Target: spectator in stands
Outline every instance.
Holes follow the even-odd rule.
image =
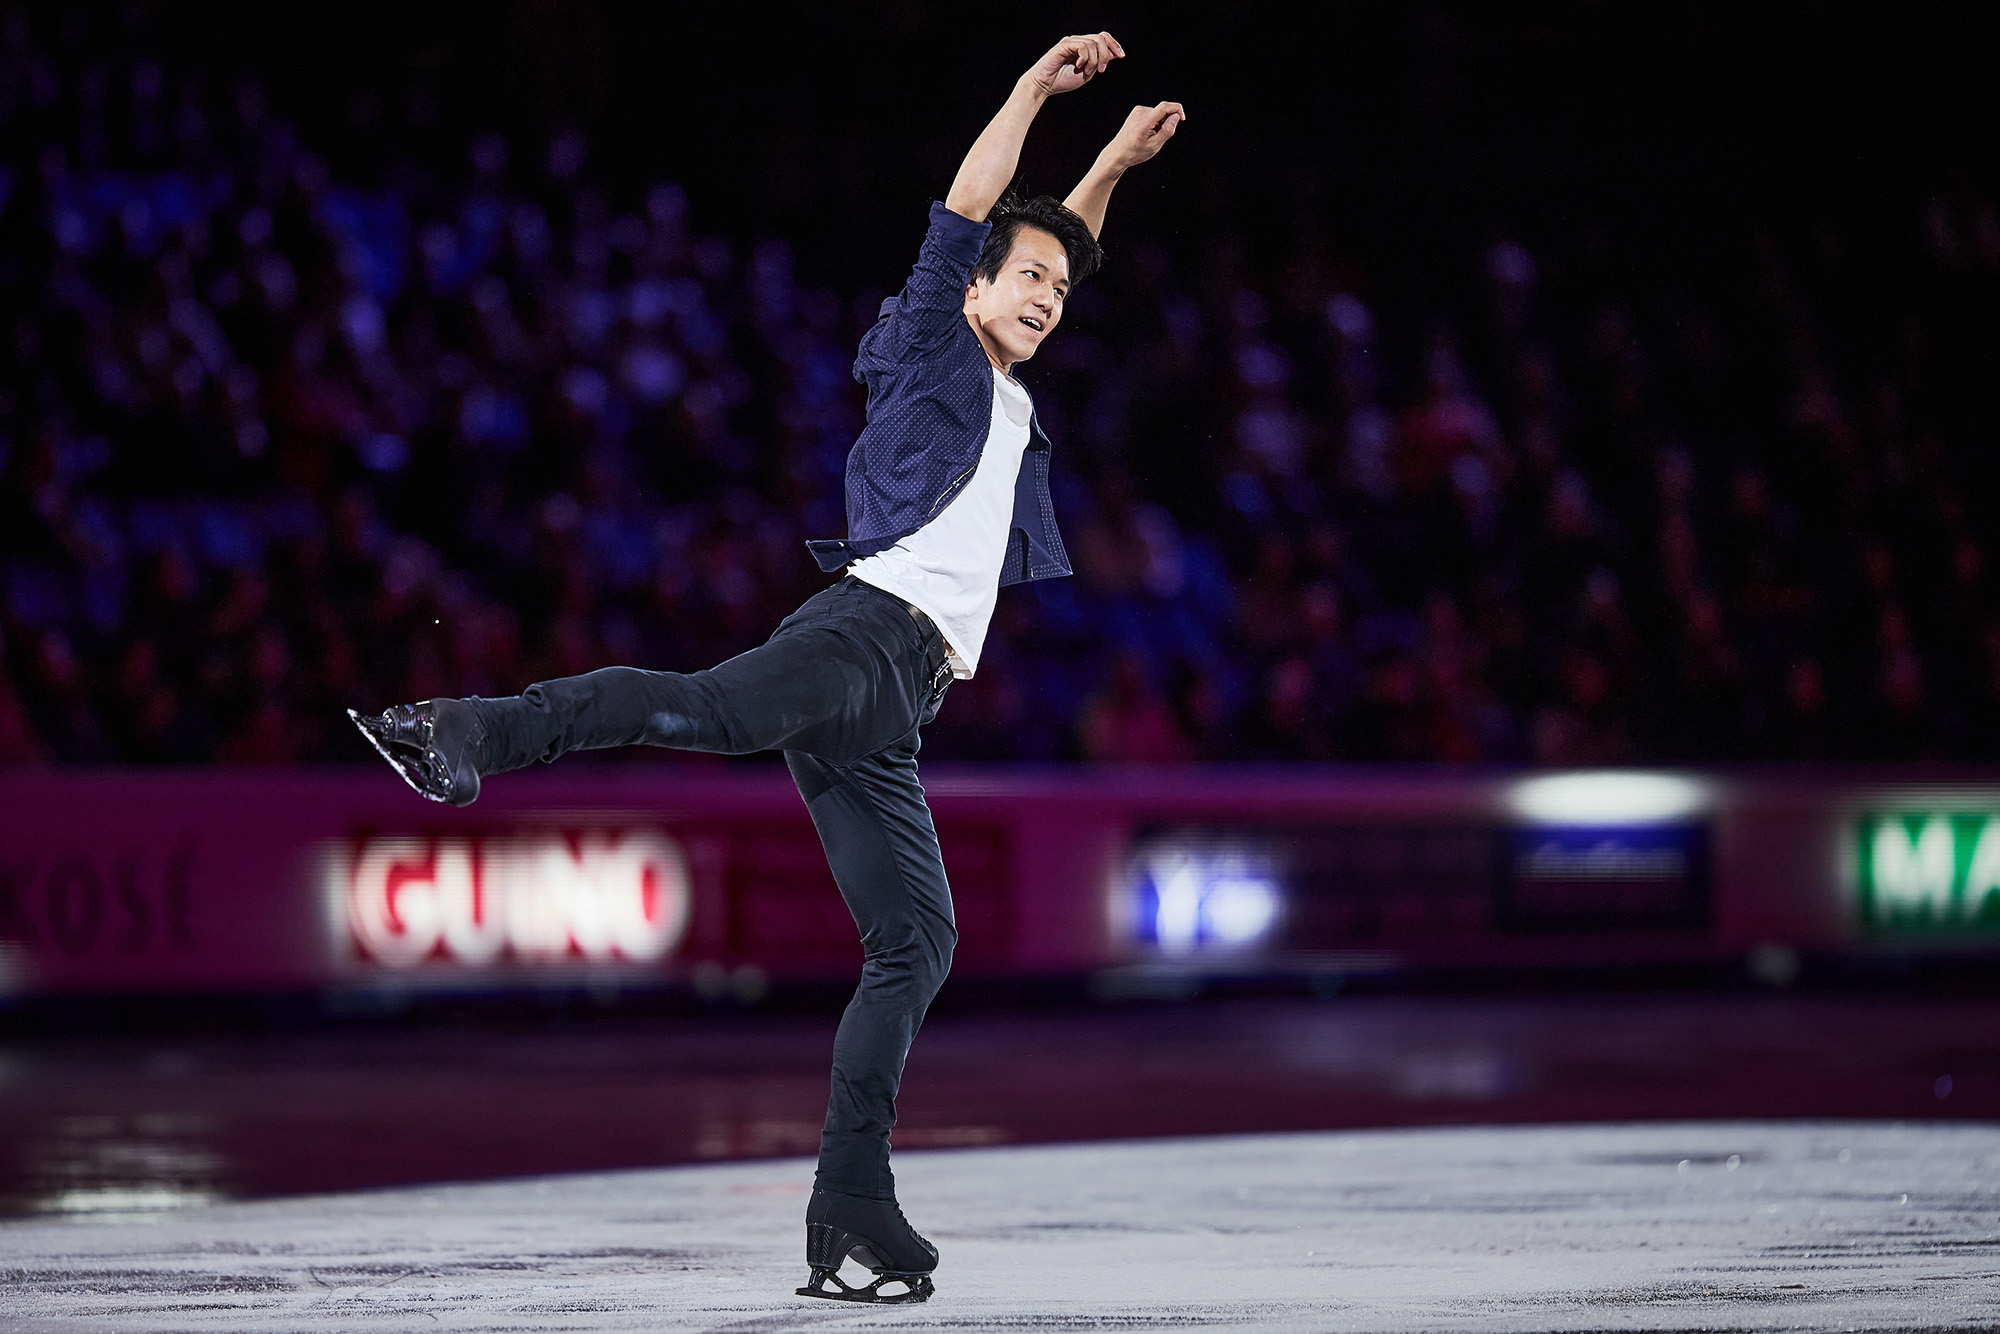
[[[1198,222],[1201,266],[1178,265],[1171,237],[1134,238],[1076,313],[1075,363],[1048,367],[1037,409],[1068,424],[1078,485],[1055,499],[1074,541],[1077,588],[1004,595],[989,650],[1027,664],[1007,691],[968,691],[930,744],[939,758],[1044,759],[1119,755],[1543,762],[1991,758],[2000,751],[2000,633],[1982,512],[1999,418],[1967,351],[1995,338],[2000,226],[1989,197],[1912,199],[1902,285],[1866,284],[1819,232],[1745,234],[1743,273],[1689,276],[1664,309],[1572,242],[1492,234],[1442,304],[1419,308],[1302,222],[1265,252],[1223,220]],[[0,761],[188,763],[353,760],[352,737],[304,723],[357,700],[420,698],[445,686],[497,693],[602,660],[708,661],[745,648],[816,586],[801,538],[841,527],[827,507],[862,409],[849,369],[857,295],[802,283],[785,243],[700,234],[671,182],[615,198],[573,127],[534,147],[484,132],[447,156],[362,127],[309,144],[251,80],[213,80],[111,32],[80,28],[66,47],[14,8],[0,46]]]

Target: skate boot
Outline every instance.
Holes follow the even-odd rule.
[[[464,807],[477,798],[481,786],[476,757],[486,734],[470,706],[456,699],[438,699],[409,705],[392,706],[376,716],[364,716],[349,708],[348,715],[363,735],[416,792],[429,799]]]
[[[939,1261],[936,1248],[910,1227],[894,1200],[875,1200],[814,1188],[807,1214],[807,1257],[811,1272],[807,1285],[797,1290],[798,1295],[871,1303],[913,1303],[926,1301],[934,1290],[930,1276]],[[850,1255],[878,1276],[864,1287],[849,1286],[837,1272]],[[882,1286],[900,1283],[902,1291],[884,1294]]]

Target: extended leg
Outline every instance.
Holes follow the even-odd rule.
[[[845,763],[876,751],[916,726],[929,696],[932,664],[928,642],[899,602],[850,579],[820,592],[783,623],[767,643],[708,670],[685,674],[616,667],[535,684],[518,697],[435,701],[393,707],[378,718],[351,715],[372,744],[424,795],[462,805],[477,797],[480,775],[508,771],[573,750],[644,744],[727,753],[793,748]]]
[[[913,726],[927,697],[926,645],[906,611],[877,591],[850,579],[817,594],[784,622],[766,643],[708,670],[684,674],[619,667],[543,682],[510,699],[470,701],[486,731],[483,772],[500,772],[575,750],[641,744],[734,754],[791,748],[839,760],[857,759],[889,743]]]

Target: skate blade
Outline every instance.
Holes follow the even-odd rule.
[[[870,1304],[911,1304],[925,1302],[935,1291],[929,1275],[882,1274],[865,1287],[852,1287],[839,1278],[836,1273],[815,1274],[807,1285],[796,1290],[796,1295]],[[887,1295],[879,1291],[882,1283],[897,1282],[908,1285],[908,1291]],[[834,1284],[837,1290],[829,1290],[822,1285],[827,1282]]]
[[[412,776],[404,762],[387,748],[367,726],[363,715],[349,707],[345,712],[361,734],[376,751],[412,789],[427,800],[443,803],[447,798],[429,791]]]

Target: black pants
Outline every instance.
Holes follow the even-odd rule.
[[[949,967],[956,936],[951,898],[934,827],[916,771],[920,727],[934,717],[951,679],[936,629],[919,625],[901,601],[850,577],[813,596],[762,645],[708,670],[686,674],[614,667],[533,685],[517,698],[470,700],[486,729],[481,774],[501,772],[576,750],[642,744],[733,754],[781,749],[820,836],[838,886],[860,931],[865,957],[862,980],[839,1025],[817,1179],[826,1188],[883,1199],[894,1197],[888,1142],[906,1052]]]

